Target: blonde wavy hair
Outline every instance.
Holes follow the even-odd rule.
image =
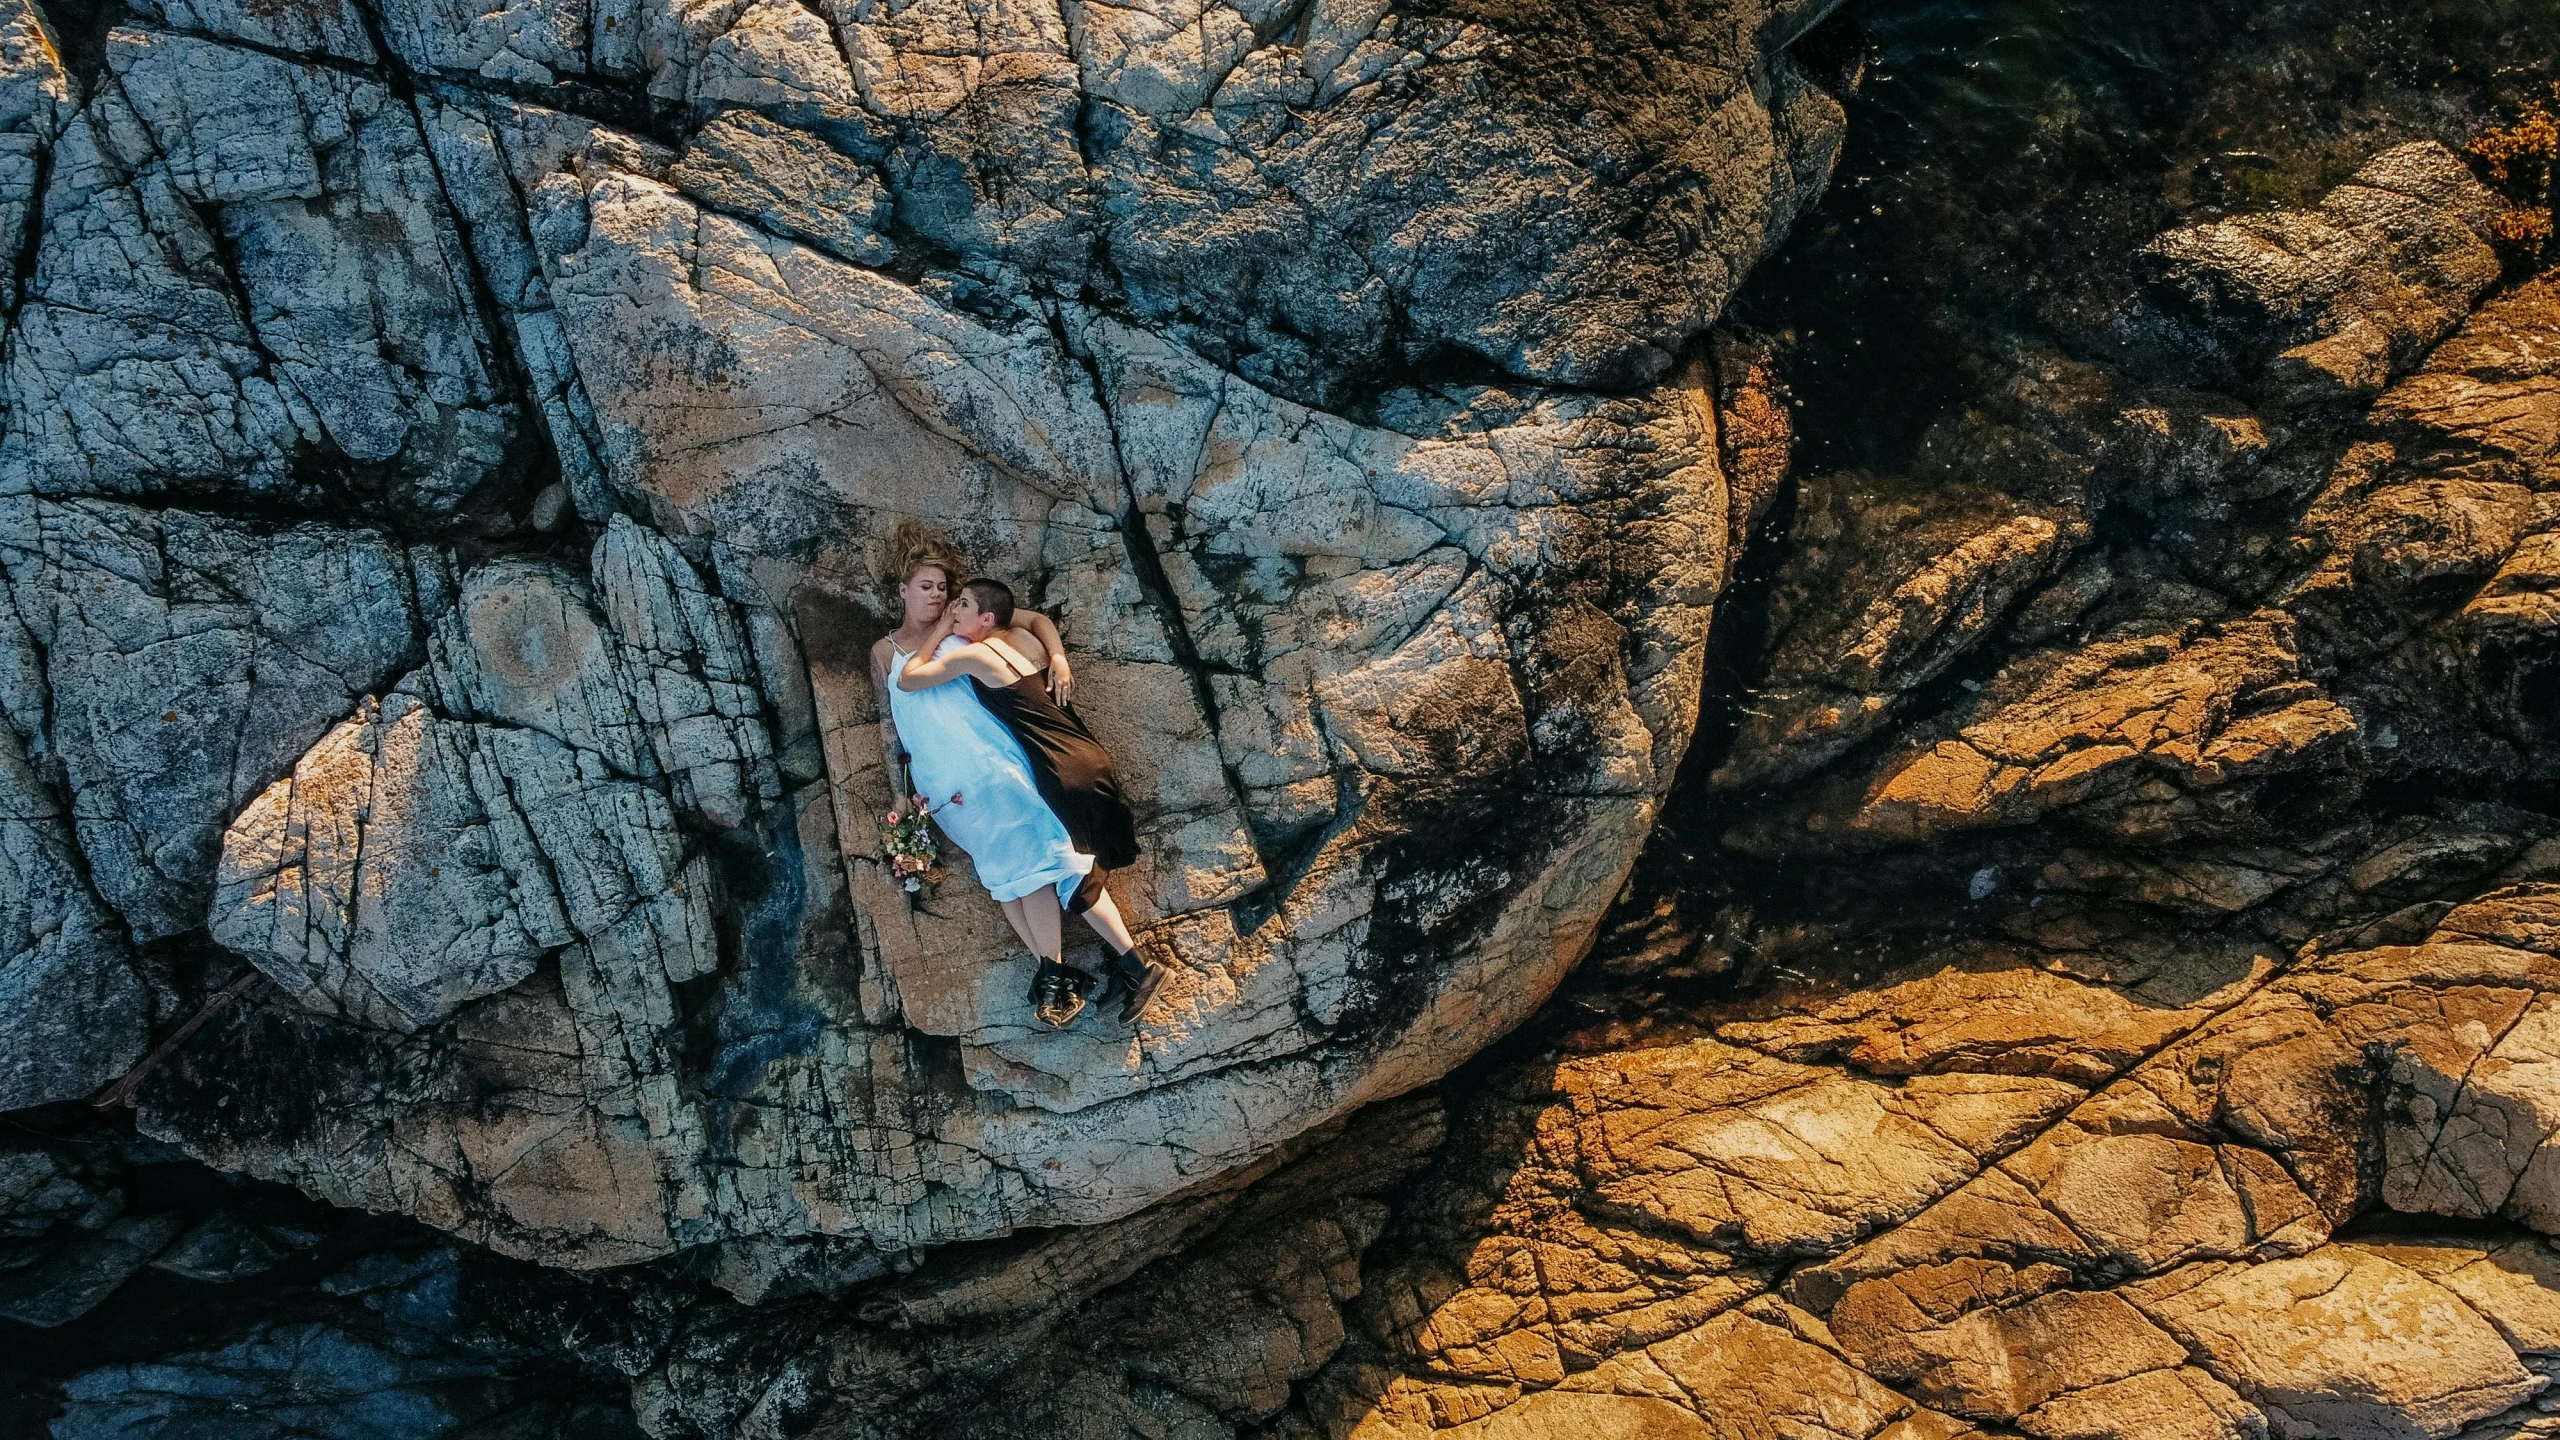
[[[899,520],[882,541],[879,574],[882,595],[892,616],[900,612],[899,588],[922,567],[941,568],[954,592],[970,576],[965,558],[951,538],[910,517]]]

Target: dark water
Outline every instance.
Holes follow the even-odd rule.
[[[1778,256],[1757,273],[1733,311],[1746,324],[1795,337],[1801,469],[1913,469],[1924,428],[1979,379],[1978,356],[2004,332],[2026,333],[2073,347],[2120,298],[2131,253],[2163,227],[2208,216],[2312,199],[2378,149],[2418,137],[2458,144],[2549,79],[2560,51],[2560,0],[2403,0],[2399,3],[2029,0],[1873,0],[1848,11],[1870,55],[1831,192]]]

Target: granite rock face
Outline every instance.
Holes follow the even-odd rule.
[[[1362,1436],[1527,1433],[1586,1410],[1628,1433],[1705,1434],[1752,1424],[1838,1435],[1959,1435],[1994,1425],[2036,1435],[2453,1435],[2529,1404],[2548,1384],[2552,1250],[2526,1227],[2434,1233],[2423,1216],[2484,1211],[2436,1204],[2393,1179],[2392,1154],[2448,1152],[2432,1113],[2357,1089],[2374,1054],[2443,1054],[2458,1071],[2476,1010],[2523,1010],[2544,1002],[2548,955],[2481,944],[2449,926],[2425,945],[2327,955],[2284,971],[2261,957],[2111,1065],[2088,1046],[2104,1033],[2069,992],[2108,988],[2058,979],[2009,1015],[2031,1015],[2089,1066],[2070,1080],[2017,1073],[2007,1051],[1948,1052],[1918,1075],[1866,1054],[1807,1063],[1758,1054],[1780,1042],[1763,1021],[1725,1021],[1712,1038],[1528,1067],[1475,1107],[1472,1134],[1374,1253],[1344,1352],[1299,1398],[1319,1432]],[[2383,1237],[2342,1240],[2339,1229],[2381,1208],[2412,1218]],[[2480,906],[2545,913],[2544,886],[2495,890]],[[1936,1014],[1972,1012],[1940,973],[1903,982],[1936,989]],[[2507,1165],[2453,1160],[2475,1182]]]
[[[1371,1251],[1338,1357],[1301,1385],[1282,1423],[1329,1436],[1799,1433],[1846,1436],[2524,1436],[2550,1431],[2552,1265],[2550,1029],[2557,826],[2545,814],[2547,677],[2559,651],[2538,598],[2549,503],[2548,376],[2560,339],[2549,274],[2503,272],[2487,238],[2496,202],[2441,145],[2386,149],[2317,203],[2171,230],[2134,258],[2125,300],[2082,330],[1984,341],[1986,381],[1919,446],[1936,469],[1802,476],[1790,544],[1769,581],[1768,638],[1724,756],[1698,782],[1717,831],[1684,842],[1737,872],[1700,931],[1636,893],[1602,958],[1642,1002],[1586,997],[1604,1015],[1471,1091],[1447,1146]],[[1684,1005],[1676,985],[1721,972],[1759,984]]]
[[[1561,1035],[1563,1053],[1505,1061],[1445,1090],[1450,1132],[1414,1178],[1378,1197],[1346,1159],[1409,1154],[1395,1106],[1248,1191],[1183,1255],[1068,1302],[1094,1276],[1091,1251],[1041,1250],[885,1290],[858,1318],[814,1306],[681,1322],[672,1360],[646,1383],[653,1434],[727,1436],[816,1421],[856,1435],[1173,1433],[1348,1437],[1798,1434],[1859,1437],[2498,1436],[2543,1434],[2560,1328],[2560,1258],[2547,1223],[2441,1202],[2408,1186],[2409,1157],[2463,1148],[2410,1093],[2430,1075],[2476,1110],[2517,1088],[2478,1052],[2533,1053],[2505,1019],[2551,1002],[2553,888],[2526,867],[2488,887],[2418,945],[2226,957],[2134,983],[2072,974],[2035,949],[1923,957],[1872,991],[1782,994],[1696,1013],[1703,1033],[1636,1044],[1610,1025]],[[1843,1054],[1775,1015],[1855,1016],[1870,1042]],[[2471,1196],[2518,1167],[2476,1152],[2450,1161]],[[1871,1042],[1897,1029],[1912,1042],[1898,1053]]]
[[[1303,4],[1117,9],[1012,4],[460,7],[148,0],[67,43],[22,3],[5,38],[9,241],[24,258],[0,369],[0,772],[10,885],[0,907],[0,1106],[71,1100],[125,1074],[143,1128],[224,1169],[427,1222],[519,1258],[585,1268],[702,1250],[739,1293],[872,1276],[930,1246],[1120,1217],[1256,1160],[1328,1118],[1431,1081],[1530,1014],[1587,946],[1688,746],[1711,608],[1787,448],[1765,355],[1708,327],[1828,176],[1841,112],[1788,53],[1825,4],[1495,10]],[[1178,979],[1135,1032],[1033,1025],[1011,936],[966,872],[920,905],[884,878],[877,818],[888,804],[864,651],[884,628],[879,542],[902,519],[935,524],[1061,620],[1089,715],[1135,792],[1146,859],[1116,882],[1122,907]]]
[[[2500,201],[2442,144],[2368,144],[2300,195],[2181,215],[2104,254],[2106,302],[1938,321],[1960,374],[1905,467],[1791,469],[1781,350],[1717,325],[1729,298],[1826,182],[1840,119],[1803,41],[1827,5],[1094,5],[144,0],[67,39],[23,6],[0,24],[0,220],[21,259],[0,383],[0,1108],[25,1112],[0,1154],[0,1326],[45,1334],[41,1383],[0,1376],[0,1414],[56,1433],[356,1434],[1532,1440],[1532,1436],[2517,1440],[2560,1432],[2560,821],[2551,817],[2560,587],[2560,287],[2491,245]],[[935,524],[1061,621],[1086,711],[1128,776],[1147,853],[1114,887],[1172,984],[1135,1028],[1033,1025],[1019,953],[966,872],[914,904],[886,878],[869,643],[886,629],[877,547],[898,520]]]

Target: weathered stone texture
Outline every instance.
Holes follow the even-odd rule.
[[[2501,204],[2444,146],[2420,142],[2377,155],[2312,211],[2282,210],[2174,231],[2159,238],[2145,255],[2158,267],[2158,281],[2264,368],[2255,383],[2276,401],[2370,400],[2453,330],[2500,272],[2488,239],[2489,220]]]
[[[425,514],[448,512],[502,463],[519,422],[488,347],[467,266],[413,112],[381,82],[185,36],[121,28],[107,37],[108,85],[66,124],[52,159],[41,234],[5,372],[11,423],[0,454],[0,489],[63,495],[341,495],[371,491]]]
[[[2553,778],[2560,289],[2498,269],[2491,194],[2441,145],[2388,148],[2316,202],[2170,229],[2087,332],[2005,336],[1921,474],[1801,476],[1750,703],[1692,795],[1721,832],[1673,862],[1752,875],[1710,946],[1675,902],[1639,916],[1687,968],[1768,981],[1743,999],[1646,994],[1413,1097],[1530,1016],[1595,940],[1699,729],[1710,616],[1786,476],[1790,424],[1769,346],[1709,327],[1828,177],[1841,111],[1790,52],[1828,4],[1161,3],[143,0],[112,17],[76,83],[40,15],[0,3],[0,239],[24,256],[0,370],[0,1109],[131,1094],[141,1129],[220,1169],[448,1232],[296,1280],[333,1297],[51,1391],[62,1436],[192,1427],[548,1434],[557,1410],[493,1411],[526,1334],[610,1377],[649,1436],[1690,1437],[2485,1440],[2543,1434],[2560,1338],[2560,827],[2528,810]],[[1113,885],[1169,986],[1135,1026],[1034,1024],[1009,936],[967,872],[912,901],[887,877],[869,644],[887,629],[878,548],[917,518],[1060,620],[1086,711],[1132,791],[1146,856]],[[0,1146],[0,1317],[66,1326],[149,1269],[206,1287],[293,1268],[319,1242],[229,1200],[199,1215],[64,1144]],[[465,1337],[458,1255],[564,1304]]]
[[[202,925],[221,831],[242,804],[365,694],[384,686],[418,647],[416,582],[406,550],[380,533],[306,524],[283,529],[173,509],[23,497],[0,500],[0,556],[20,617],[43,656],[52,709],[46,751],[61,762],[83,851],[100,891],[144,940],[173,935]]]
[[[90,889],[77,857],[68,820],[28,761],[14,730],[0,730],[0,1058],[0,1105],[13,1108],[75,1098],[108,1083],[140,1056],[146,1043],[150,997],[130,961],[124,933]]]
[[[2515,1008],[2551,982],[2545,956],[2484,945],[2450,929],[2424,947],[2355,952],[2244,972],[2107,1063],[2090,1051],[2076,1082],[2000,1075],[2008,1052],[1950,1050],[1913,1078],[1889,1050],[1851,1051],[1848,1064],[1757,1059],[1729,1042],[1783,1033],[1766,1022],[1724,1022],[1716,1038],[1520,1066],[1471,1100],[1456,1143],[1406,1202],[1367,1267],[1343,1355],[1299,1390],[1311,1433],[1345,1436],[1536,1433],[1558,1422],[1649,1434],[1796,1433],[1951,1437],[1985,1425],[2040,1436],[2452,1436],[2493,1417],[2526,1415],[2545,1386],[2558,1271],[2541,1239],[2434,1236],[2417,1220],[2381,1239],[2339,1242],[2332,1229],[2371,1209],[2424,1213],[2420,1198],[2358,1183],[2386,1156],[2430,1144],[2402,1104],[2354,1087],[2365,1054],[2423,1054],[2477,1027],[2447,1014]],[[1962,972],[1905,982],[1905,1005],[1951,1021],[2043,1018],[2042,1034],[2106,1036],[2083,1018],[2102,986],[2052,975],[2001,1002],[1944,981],[2036,974],[1979,960]],[[2543,887],[2519,887],[2479,902],[2472,926],[2551,913]]]
[[[4,697],[17,744],[2,994],[59,989],[62,1006],[0,1012],[34,1043],[9,1096],[59,1100],[117,1077],[243,959],[270,980],[134,1077],[143,1126],[215,1162],[557,1264],[604,1266],[701,1246],[740,1293],[872,1273],[925,1246],[1121,1216],[1261,1156],[1327,1118],[1427,1082],[1528,1015],[1588,944],[1688,746],[1712,604],[1783,467],[1788,434],[1767,355],[1707,327],[1827,177],[1841,116],[1786,52],[1823,6],[1404,14],[1327,5],[1114,11],[1047,4],[613,6],[149,2],[113,17],[80,95],[38,17],[23,13],[0,114],[31,235],[0,386],[0,556],[11,612]],[[1135,1033],[1033,1024],[1009,938],[966,874],[918,906],[885,879],[876,818],[887,804],[863,649],[881,630],[878,541],[902,518],[937,524],[1061,620],[1089,714],[1135,794],[1145,853],[1118,898],[1177,980]],[[147,996],[128,946],[160,946]]]
[[[1305,1433],[1354,1438],[1545,1433],[2290,1437],[2535,1435],[2549,1428],[2553,1096],[2552,826],[2530,808],[2466,798],[2548,769],[2526,695],[2547,684],[2543,375],[2559,346],[2545,278],[2493,290],[2485,192],[2438,146],[2382,154],[2315,212],[2273,212],[2165,236],[2140,307],[2111,318],[2104,366],[2019,341],[1979,407],[1933,431],[1945,473],[1808,476],[1772,594],[1766,672],[1708,789],[1728,808],[1705,853],[1764,868],[1704,937],[1682,938],[1679,897],[1630,926],[1623,985],[1724,965],[1767,982],[1750,1000],[1685,1007],[1670,993],[1584,997],[1608,1018],[1485,1087],[1374,1253],[1342,1356],[1299,1388]],[[2105,506],[2158,528],[2107,537]]]

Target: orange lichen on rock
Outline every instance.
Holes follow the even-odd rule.
[[[2465,152],[2479,162],[2491,181],[2506,192],[2512,207],[2491,218],[2492,239],[2528,260],[2540,256],[2553,234],[2552,184],[2554,159],[2560,157],[2560,119],[2541,102],[2525,102],[2514,124],[2487,129],[2465,146]],[[2551,87],[2555,101],[2560,101],[2560,83]]]

